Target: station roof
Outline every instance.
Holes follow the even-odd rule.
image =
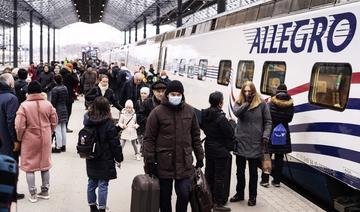
[[[18,0],[18,24],[29,22],[29,11],[33,11],[34,16],[33,21],[38,24],[42,18],[44,24],[56,28],[60,28],[79,21],[90,23],[102,22],[110,25],[122,31],[134,26],[137,22],[141,27],[143,23],[143,16],[147,17],[147,23],[155,23],[156,17],[156,6],[160,7],[161,24],[176,20],[177,0]],[[13,23],[13,0],[0,0],[0,22],[10,25]],[[209,0],[183,0],[183,10],[184,15],[195,12],[200,8],[204,8],[212,5],[217,1]]]

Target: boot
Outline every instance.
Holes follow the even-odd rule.
[[[219,204],[215,204],[213,208],[213,210],[214,212],[227,211],[231,211],[231,209],[227,207],[226,207],[223,205]]]
[[[61,152],[66,152],[66,146],[65,145],[61,147]]]
[[[106,209],[99,209],[99,212],[106,212]]]
[[[99,212],[99,211],[96,205],[90,205],[90,212]]]
[[[256,204],[256,198],[249,198],[248,202],[248,206],[255,206]]]

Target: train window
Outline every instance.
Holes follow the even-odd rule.
[[[182,59],[180,60],[179,69],[179,74],[180,76],[184,76],[185,74],[185,72],[186,68],[185,70],[186,66],[186,59]]]
[[[219,17],[217,20],[216,29],[218,29],[225,28],[226,24],[226,22],[227,16],[221,16],[223,17]]]
[[[273,13],[274,3],[275,2],[271,2],[271,3],[261,5],[260,8],[258,16],[258,19],[262,18],[271,17],[272,13]]]
[[[228,85],[230,81],[231,71],[231,60],[221,60],[219,64],[219,68],[217,82],[219,84],[228,86],[226,85]]]
[[[281,14],[288,13],[290,9],[291,1],[292,0],[279,0],[275,2],[275,6],[274,7],[273,14],[271,15],[275,16]]]
[[[193,25],[192,27],[191,34],[194,34],[196,31],[197,25]]]
[[[312,70],[310,85],[309,94],[308,98],[310,103],[321,106],[336,110],[342,111],[345,109],[348,99],[351,81],[352,69],[350,64],[345,63],[316,63]]]
[[[199,62],[198,75],[198,80],[205,80],[207,71],[208,62],[209,61],[205,59],[201,59]]]
[[[311,0],[293,0],[291,4],[291,11],[295,11],[309,8],[309,7]]]
[[[254,67],[254,62],[252,61],[239,61],[238,65],[236,81],[236,86],[237,88],[241,88],[244,82],[249,81],[253,81]]]
[[[215,18],[211,20],[211,22],[210,31],[214,30],[216,26],[217,19]]]
[[[187,71],[187,77],[189,78],[193,78],[195,68],[196,60],[194,59],[190,59]]]
[[[284,83],[286,71],[286,63],[284,62],[280,62],[268,61],[264,63],[263,68],[261,84],[261,93],[269,95],[274,95],[276,92],[277,87],[282,83]]]
[[[179,69],[179,66],[178,59],[174,59],[172,65],[171,64],[171,69],[173,73],[177,73]]]

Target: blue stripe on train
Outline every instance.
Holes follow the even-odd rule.
[[[295,132],[324,132],[337,133],[351,135],[355,136],[360,137],[360,125],[344,123],[324,122],[319,122],[315,123],[311,123],[299,124],[289,126],[290,130],[290,132],[294,133]]]
[[[317,110],[327,109],[319,106],[313,105],[309,103],[303,103],[305,104],[296,105],[294,108],[294,112],[297,113],[310,111]],[[360,110],[360,99],[358,98],[350,98],[346,107],[346,109],[353,109]]]
[[[292,150],[298,152],[312,153],[325,155],[343,159],[351,161],[358,163],[360,163],[360,154],[358,151],[354,151],[354,150],[337,147],[324,145],[308,144],[292,144]]]

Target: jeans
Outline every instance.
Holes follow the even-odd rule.
[[[61,122],[63,123],[58,123],[58,124],[55,129],[56,143],[56,148],[61,148],[62,146],[66,146],[66,122]]]
[[[136,142],[137,142],[136,138],[135,140],[131,140],[132,145],[134,149],[136,155],[139,154],[138,148]],[[123,149],[126,143],[126,141],[130,141],[128,140],[121,140],[121,144],[122,148]]]
[[[228,199],[229,181],[229,172],[231,167],[227,166],[229,162],[230,158],[206,158],[205,176],[208,183],[210,187],[214,201],[214,203],[218,204],[225,205]]]
[[[283,162],[284,154],[282,153],[275,153],[274,167],[272,167],[272,172],[271,172],[274,179],[273,182],[277,184],[280,183],[281,179],[281,177],[283,166],[284,160]],[[262,182],[269,182],[269,174],[266,174],[262,173]]]
[[[36,194],[37,189],[36,191],[35,178],[35,173],[33,172],[27,172],[26,175],[26,179],[27,181],[30,194]],[[42,181],[41,191],[46,192],[48,191],[49,187],[49,181],[50,177],[49,170],[45,171],[41,171],[41,175]]]
[[[257,169],[259,162],[259,158],[247,158],[237,155],[236,154],[236,159],[237,171],[236,176],[237,174],[237,182],[236,191],[240,196],[244,196],[245,182],[245,176],[246,160],[248,161],[249,167],[249,198],[255,198],[256,200],[257,192],[257,184],[258,176]]]
[[[109,180],[101,180],[89,178],[88,181],[87,196],[89,205],[96,205],[96,198],[97,198],[95,190],[98,188],[98,201],[99,209],[106,209],[107,196],[108,192],[108,188]]]
[[[185,178],[179,180],[175,179],[175,191],[177,196],[176,207],[176,212],[186,212],[189,201],[190,194],[191,188],[191,178]],[[160,185],[160,211],[163,212],[170,212],[172,211],[171,200],[173,184],[174,179],[159,179]]]

